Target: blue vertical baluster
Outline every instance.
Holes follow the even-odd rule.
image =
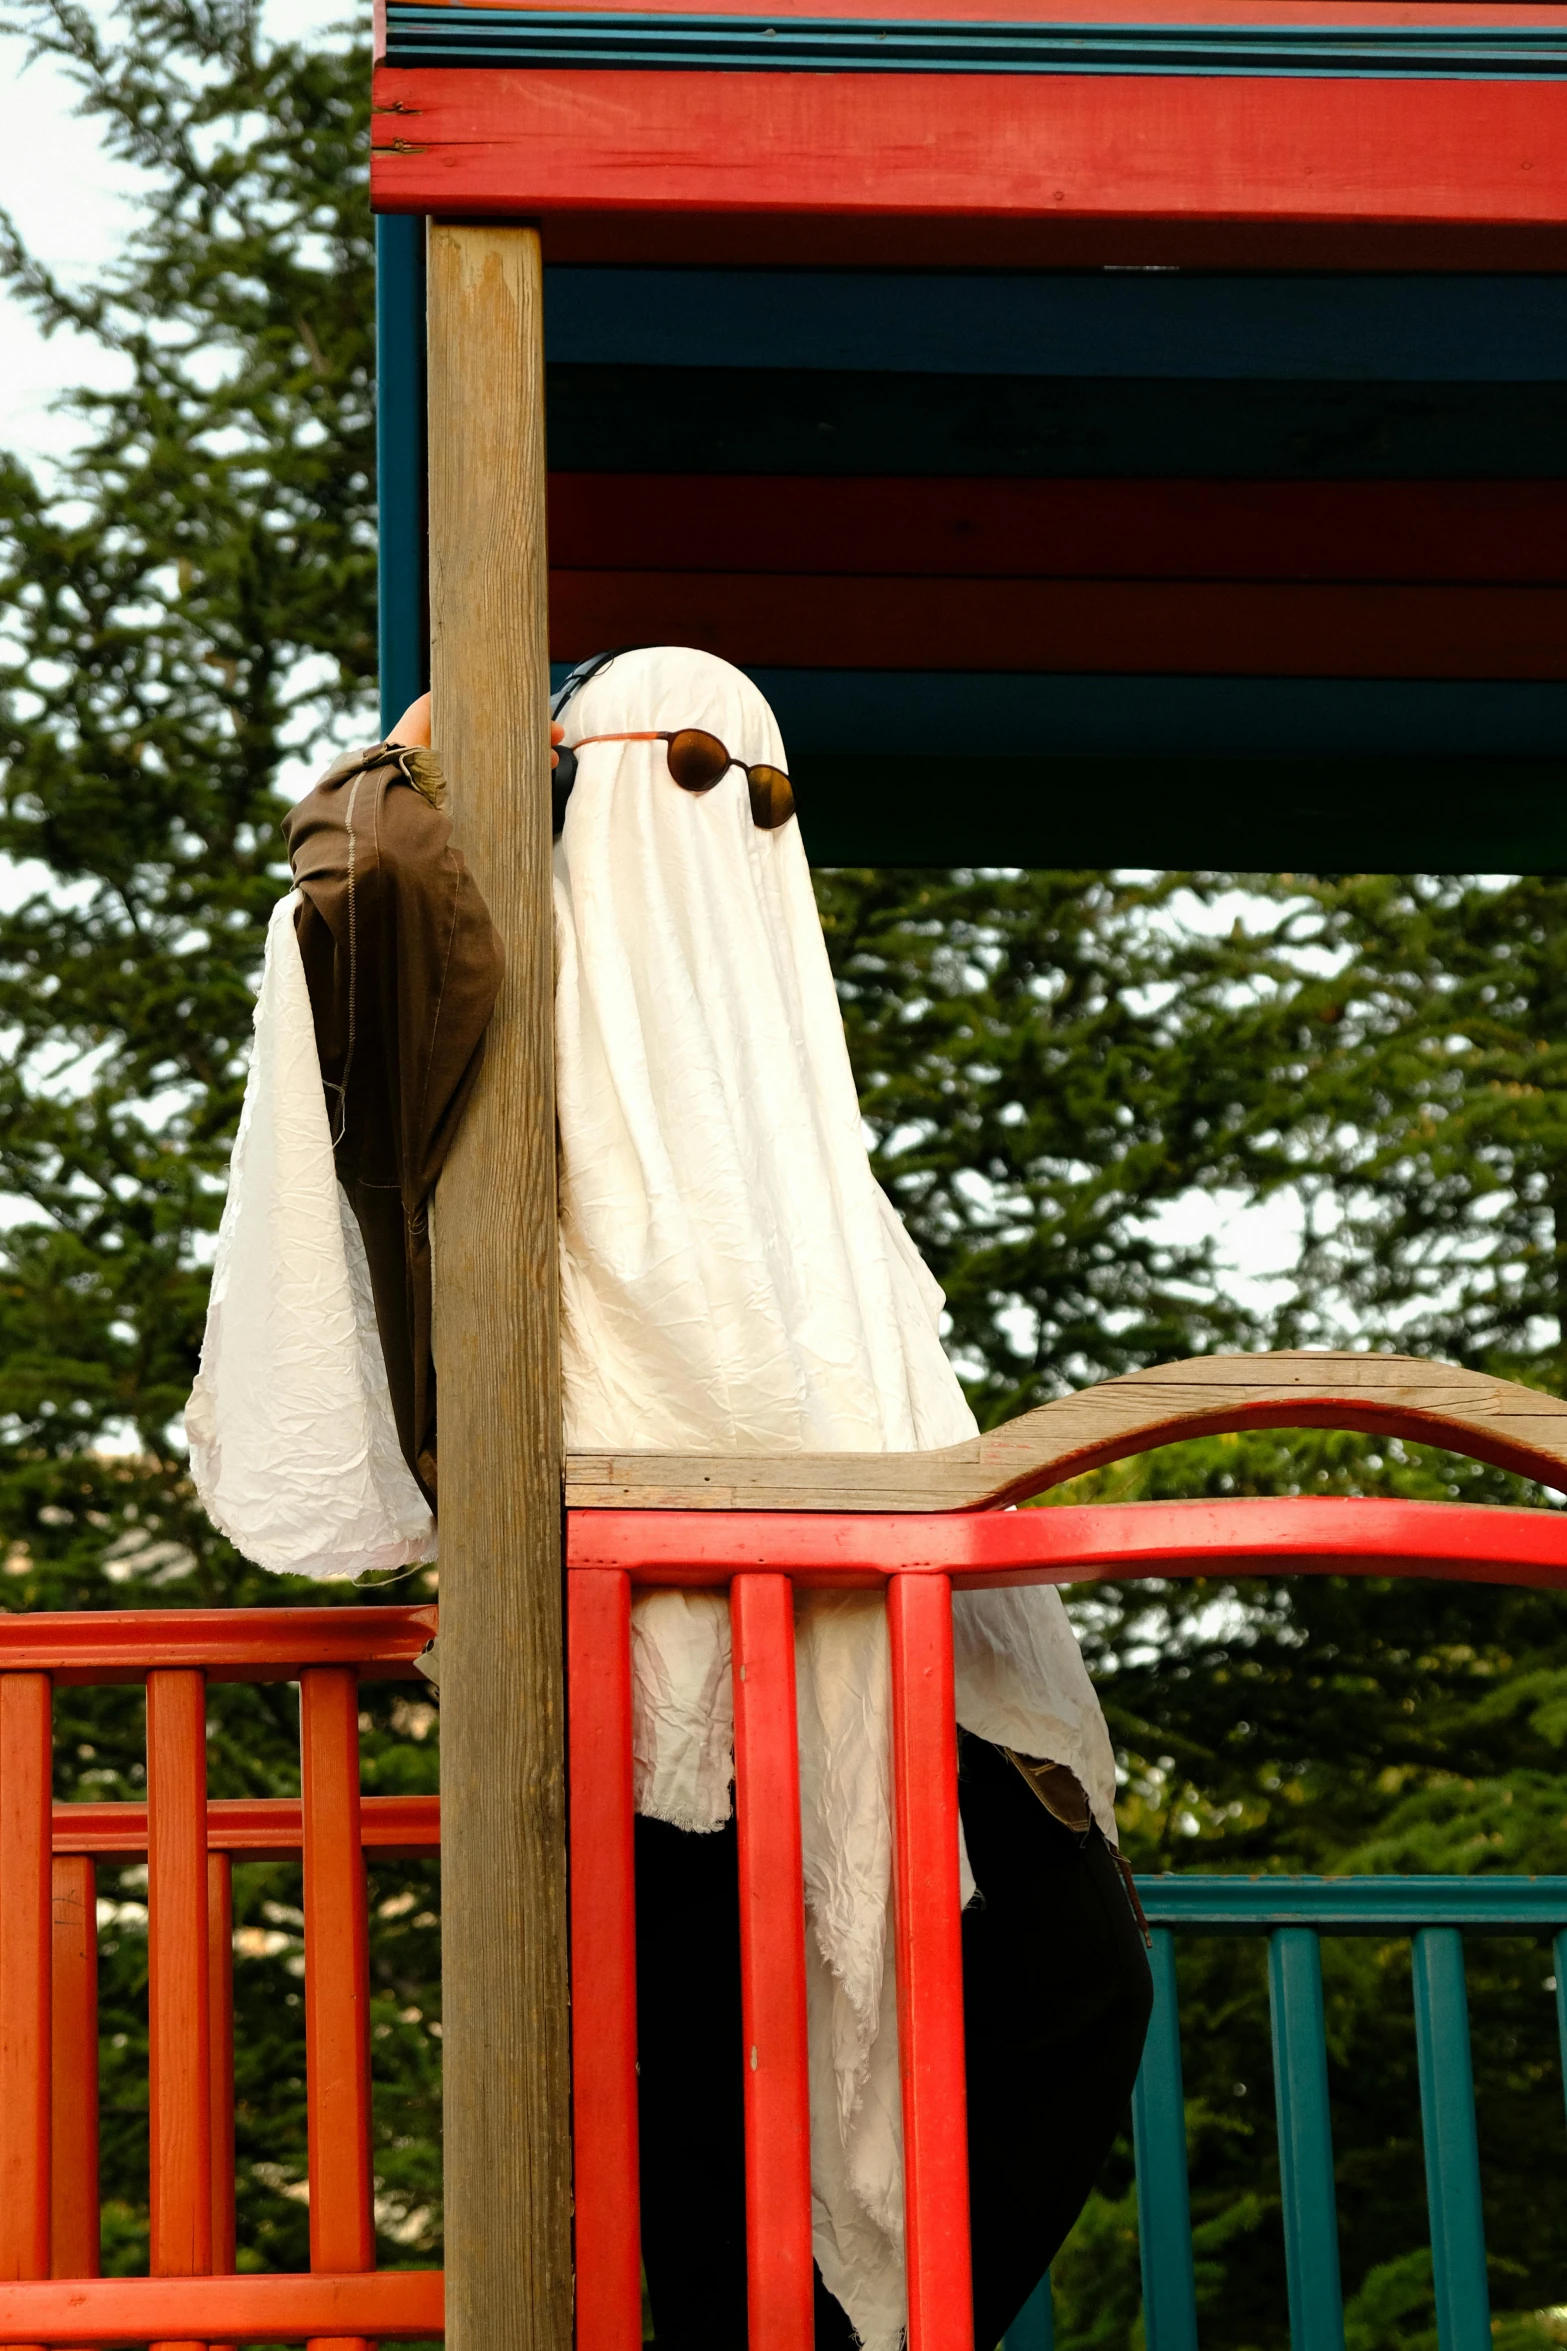
[[[1292,2351],[1344,2351],[1344,2329],[1327,2070],[1320,1944],[1315,1929],[1291,1927],[1276,1930],[1269,1939],[1269,1979],[1279,2150]]]
[[[1440,2351],[1489,2351],[1491,2332],[1469,2027],[1461,1933],[1452,1926],[1418,1930],[1412,1942],[1417,2046]]]
[[[1133,2097],[1133,2114],[1146,2351],[1197,2351],[1197,2329],[1174,1947],[1170,1928],[1152,1928],[1150,1957],[1154,1988],[1153,2014]]]
[[[379,672],[381,727],[385,734],[428,683],[425,219],[421,216],[383,215],[376,219],[376,438],[379,551]]]
[[[1047,2272],[1003,2338],[1001,2351],[1054,2351],[1055,2339],[1054,2335],[1051,2281]]]
[[[1567,1929],[1562,1929],[1554,1940],[1554,1970],[1559,2033],[1559,2041],[1564,2093],[1567,2094]]]

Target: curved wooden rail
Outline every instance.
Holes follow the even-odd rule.
[[[745,1454],[571,1453],[567,1460],[566,1499],[569,1509],[743,1510],[923,1512],[992,1509],[1030,1497],[1094,1467],[1185,1437],[1268,1427],[1333,1427],[1436,1444],[1495,1466],[1567,1489],[1567,1402],[1521,1385],[1425,1360],[1382,1354],[1300,1351],[1197,1359],[1152,1367],[1051,1402],[964,1444],[923,1453]]]

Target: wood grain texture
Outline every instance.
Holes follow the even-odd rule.
[[[1432,1362],[1390,1355],[1300,1351],[1244,1356],[1216,1356],[1156,1366],[1049,1403],[964,1444],[924,1453],[773,1456],[745,1455],[571,1454],[567,1464],[567,1503],[573,1509],[603,1508],[828,1511],[987,1510],[1025,1499],[1094,1467],[1185,1437],[1256,1427],[1333,1427],[1429,1442],[1558,1487],[1567,1486],[1567,1402],[1511,1382]]]
[[[428,247],[433,726],[450,779],[455,833],[506,944],[507,970],[478,1086],[438,1193],[434,1234],[436,1353],[441,1399],[441,1507],[447,2322],[452,2351],[566,2351],[572,2330],[563,1644],[553,1062],[553,956],[548,775],[541,259],[535,231],[432,223]]]
[[[1057,232],[1073,223],[1313,226],[1543,230],[1559,237],[1567,206],[1567,83],[1053,74],[687,72],[605,68],[386,68],[376,73],[375,105],[398,116],[390,137],[383,115],[372,150],[372,191],[378,209],[541,217],[555,259],[591,257],[556,250],[552,222],[561,214],[746,216],[749,224],[816,212],[843,221],[1049,222]]]

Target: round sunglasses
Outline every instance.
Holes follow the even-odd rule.
[[[784,771],[768,764],[748,764],[735,757],[717,737],[701,729],[687,728],[674,731],[635,731],[584,738],[560,750],[556,785],[568,792],[575,779],[577,753],[589,745],[608,742],[663,742],[670,776],[682,790],[700,795],[714,788],[733,767],[739,766],[747,779],[753,824],[763,830],[780,828],[796,811],[790,780]]]

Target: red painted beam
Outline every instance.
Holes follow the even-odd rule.
[[[975,578],[1567,583],[1567,481],[856,478],[558,472],[548,479],[551,558],[558,569]]]
[[[1352,231],[1362,267],[1389,259],[1530,258],[1539,265],[1567,249],[1567,83],[1091,75],[873,74],[382,68],[376,74],[371,188],[377,209],[542,218],[551,258],[625,257],[630,252],[851,262],[875,249],[904,259],[1005,261],[1077,250],[1063,233],[1094,230],[1086,246],[1139,244],[1137,259],[1160,258],[1145,240],[1153,226],[1198,233],[1188,256],[1253,255],[1284,231]],[[624,224],[639,217],[653,232],[627,244]],[[1380,253],[1367,232],[1397,232]],[[878,232],[855,243],[850,225]]]
[[[207,1850],[243,1859],[302,1852],[302,1808],[299,1799],[210,1800],[207,1806]],[[147,1812],[144,1804],[112,1802],[56,1803],[53,1808],[52,1841],[55,1855],[139,1857],[147,1851]],[[432,1796],[362,1797],[361,1820],[363,1850],[384,1858],[412,1858],[440,1851],[440,1799]]]
[[[159,2337],[194,2342],[288,2342],[323,2336],[402,2338],[439,2336],[443,2328],[443,2272],[414,2270],[348,2275],[265,2274],[194,2277],[78,2279],[0,2284],[0,2344],[144,2344]]]
[[[1547,680],[1567,675],[1567,587],[1326,585],[1078,580],[852,578],[833,576],[551,570],[550,583],[551,658],[575,661],[606,644],[658,641],[695,644],[740,665],[857,669]]]
[[[411,1678],[416,1658],[434,1636],[439,1619],[435,1607],[333,1607],[12,1614],[0,1618],[0,1671],[42,1671],[71,1684],[139,1681],[151,1669],[200,1668],[210,1680],[290,1680],[309,1665],[355,1664],[364,1678]]]
[[[1567,1589],[1567,1512],[1337,1497],[1291,1497],[925,1514],[575,1510],[568,1514],[568,1568],[622,1570],[637,1584],[717,1588],[747,1568],[777,1569],[805,1587],[872,1588],[909,1572],[948,1575],[972,1587],[1169,1577],[1322,1574],[1401,1576]]]

